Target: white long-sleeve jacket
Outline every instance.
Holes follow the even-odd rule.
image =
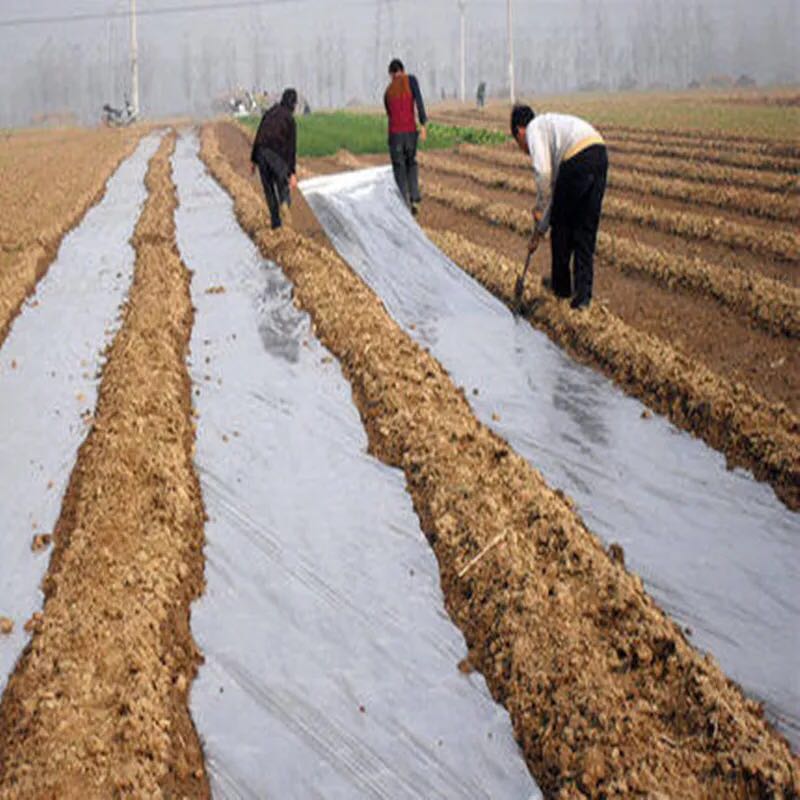
[[[525,132],[532,161],[537,192],[536,211],[542,216],[536,228],[540,234],[545,234],[549,228],[552,205],[552,196],[561,164],[593,144],[603,144],[603,139],[596,129],[582,119],[568,115],[548,113],[537,117],[529,123]]]

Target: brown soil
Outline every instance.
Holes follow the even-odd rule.
[[[704,296],[741,315],[768,332],[797,338],[800,334],[800,290],[752,272],[727,269],[711,262],[683,254],[679,251],[651,246],[630,237],[607,233],[604,225],[597,240],[597,256],[600,261],[628,273],[644,276],[667,288],[679,287],[693,295]],[[438,182],[426,181],[425,186],[429,199],[472,214],[493,225],[499,225],[527,237],[531,230],[531,213],[517,205],[484,198],[484,192],[474,193],[452,188]],[[436,174],[459,180],[465,175],[480,188],[506,183],[517,192],[526,185],[519,178],[488,170],[477,173],[472,168],[453,161],[426,159],[422,163]]]
[[[506,705],[531,770],[549,798],[657,796],[708,798],[790,796],[800,790],[797,766],[786,743],[765,724],[756,705],[745,699],[710,658],[699,656],[643,590],[641,581],[609,557],[576,515],[569,500],[550,490],[536,471],[475,419],[467,402],[438,363],[397,328],[378,299],[338,257],[288,228],[274,234],[264,226],[263,200],[218,152],[214,129],[205,128],[202,154],[213,174],[234,197],[237,217],[264,254],[281,265],[293,282],[298,303],[312,315],[318,336],[340,361],[368,431],[371,451],[389,464],[403,468],[418,515],[438,557],[448,610],[465,635],[470,649],[469,666],[482,671],[495,697]]]
[[[756,272],[774,280],[778,280],[795,287],[800,287],[800,270],[784,261],[709,241],[690,240],[673,234],[663,233],[651,227],[604,217],[602,229],[616,235],[624,236],[671,252],[675,250],[689,257],[696,257],[724,267]],[[489,187],[472,180],[450,176],[444,181],[445,176],[423,169],[423,181],[428,177],[474,193],[479,192],[485,199],[518,206],[528,211],[534,202],[532,173],[528,173],[532,192],[525,194],[501,188]],[[648,198],[648,203],[657,208],[667,207],[662,199]],[[638,199],[629,195],[629,199]]]
[[[108,353],[92,428],[79,454],[54,534],[55,549],[44,584],[45,606],[29,624],[34,633],[10,680],[0,706],[0,798],[175,797],[208,798],[209,792],[200,745],[187,706],[188,692],[200,659],[189,629],[189,605],[203,590],[203,507],[192,460],[191,388],[185,361],[193,319],[188,273],[177,255],[173,218],[177,201],[168,166],[174,135],[163,142],[148,171],[149,198],[135,232],[136,264],[133,284],[121,328]]]
[[[103,198],[107,181],[122,161],[133,152],[144,130],[128,129],[121,131],[94,131],[54,132],[12,136],[0,144],[0,318],[0,346],[26,298],[30,295],[55,258],[64,236],[79,224],[89,209]]]
[[[713,371],[732,380],[755,387],[771,401],[784,403],[796,413],[800,412],[800,355],[787,338],[773,336],[755,327],[734,313],[701,296],[695,296],[678,288],[664,288],[653,281],[613,269],[604,269],[601,261],[596,272],[595,298],[631,326],[655,335],[708,366]],[[478,243],[489,244],[513,260],[520,260],[525,254],[525,238],[492,225],[471,214],[461,214],[432,201],[423,204],[420,222],[429,227],[459,231]],[[437,174],[436,181],[454,189],[475,191],[475,184]],[[543,247],[536,256],[535,267],[540,275],[549,274],[549,252]],[[515,199],[513,193],[502,194],[504,201]],[[517,207],[524,208],[524,201],[516,196]],[[490,192],[492,200],[500,193]]]
[[[785,190],[781,192],[759,188],[752,183],[743,185],[721,180],[698,180],[690,166],[679,160],[638,158],[612,155],[610,160],[609,187],[612,192],[635,198],[646,196],[649,202],[661,201],[664,206],[678,210],[706,210],[710,214],[756,226],[760,224],[768,231],[776,222],[797,223],[800,219],[800,200],[796,191]],[[526,192],[530,192],[532,177],[530,160],[517,149],[491,147],[464,146],[455,148],[461,164],[472,164],[478,169],[493,168],[508,176],[523,175],[527,185]],[[438,151],[430,156],[446,157],[448,152]]]
[[[800,158],[791,154],[794,143],[771,139],[764,147],[745,144],[744,148],[736,148],[728,141],[715,141],[714,137],[700,132],[689,139],[676,138],[666,132],[643,128],[636,128],[629,132],[607,125],[601,125],[600,130],[612,151],[657,157],[680,158],[688,164],[695,161],[712,164],[763,171],[777,175],[796,174],[800,171]],[[488,112],[468,112],[464,110],[456,112],[434,112],[433,117],[435,122],[487,129],[508,134],[509,110],[504,109]]]
[[[215,126],[218,144],[221,152],[240,176],[248,182],[263,199],[263,192],[258,173],[252,174],[250,167],[250,153],[252,145],[252,135],[236,124],[224,123]],[[330,248],[327,236],[300,192],[292,192],[291,223],[292,227],[308,236],[321,246]],[[317,175],[332,174],[342,171],[341,163],[334,157],[302,160],[298,166],[298,171],[303,170]],[[268,210],[264,201],[263,212],[268,220]]]
[[[633,277],[632,295],[627,298],[644,313],[651,332],[644,332],[617,316],[604,297],[596,303],[604,312],[599,325],[579,325],[574,316],[555,313],[549,306],[538,303],[531,320],[580,359],[596,367],[655,410],[669,416],[675,424],[703,438],[711,446],[725,453],[730,464],[743,465],[771,484],[780,498],[791,508],[800,508],[800,463],[798,459],[800,426],[796,414],[762,396],[759,383],[751,384],[747,374],[741,382],[711,371],[703,360],[704,351],[689,352],[680,339],[677,348],[668,344],[669,337],[658,337],[659,323],[675,326],[696,324],[694,318],[706,325],[711,317],[716,331],[729,334],[740,347],[752,347],[750,327],[724,307],[720,319],[708,314],[707,298],[682,290],[695,312],[693,320],[676,314],[670,291],[681,286],[680,280],[665,282],[663,304],[658,308],[637,306],[646,282],[637,271],[622,270],[619,275]],[[468,214],[448,205],[439,231],[466,231],[483,244],[489,236],[501,242],[510,241],[512,250],[524,250],[524,241],[514,232],[509,240],[507,227],[519,217],[524,220],[523,228],[527,236],[527,218],[505,204],[486,207],[479,196],[465,195]],[[480,249],[466,239],[453,250],[453,237],[447,253],[504,301],[510,300],[508,283],[513,272],[519,270],[519,260],[511,256],[505,259],[494,247],[476,261],[474,253]],[[784,336],[766,336],[760,331],[752,331],[768,343],[783,342],[782,352],[792,355],[796,350]],[[676,253],[671,260],[688,270],[691,282],[698,277],[690,271],[702,266],[683,263]],[[440,203],[425,203],[420,221],[424,222]],[[797,309],[791,308],[790,315],[792,336],[796,336]],[[364,159],[340,159],[348,167],[364,165]],[[442,195],[441,187],[429,184],[429,197]],[[780,360],[771,371],[771,376],[782,376]],[[617,259],[622,255],[621,242],[611,249]],[[763,303],[774,306],[777,300],[766,293]],[[490,212],[486,221],[472,205]],[[626,296],[617,285],[613,299]],[[736,375],[740,365],[734,360],[730,365]],[[739,352],[733,349],[726,354],[730,360]],[[786,394],[796,402],[796,393],[790,390]],[[463,260],[464,245],[470,260]],[[494,261],[498,263],[490,269],[485,264]],[[732,311],[744,313],[733,304]],[[735,280],[733,289],[742,289]],[[536,257],[542,262],[542,251]],[[505,272],[500,265],[509,265]]]
[[[672,239],[681,242],[719,245],[730,253],[749,253],[761,259],[768,258],[785,270],[796,273],[796,262],[800,261],[800,236],[787,224],[746,219],[732,212],[714,209],[704,214],[701,207],[630,192],[609,191],[604,201],[603,214],[606,222],[630,225],[645,230],[656,230]],[[421,160],[428,170],[468,180],[488,191],[514,194],[525,196],[530,205],[534,203],[532,175],[527,181],[522,170],[505,167],[493,169],[475,160],[455,158],[440,152],[421,155]]]

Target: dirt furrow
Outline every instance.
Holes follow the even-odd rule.
[[[732,167],[764,172],[773,175],[792,175],[796,177],[800,169],[800,162],[782,157],[766,156],[755,153],[733,151],[727,148],[719,149],[706,147],[703,143],[685,145],[660,142],[657,138],[642,141],[612,138],[607,141],[610,152],[615,152],[653,157],[680,159],[690,168],[696,163],[703,164],[716,164],[726,167]]]
[[[625,158],[613,160],[613,168],[670,178],[680,178],[686,181],[725,187],[753,190],[759,193],[785,195],[797,202],[796,196],[800,190],[800,177],[795,173],[773,173],[738,167],[710,164],[695,160],[688,163],[682,159],[650,157],[624,153],[620,148],[616,148],[616,152],[622,152]],[[797,206],[795,205],[795,216],[797,216]]]
[[[671,287],[678,286],[707,295],[729,308],[746,315],[757,324],[769,332],[794,337],[800,336],[800,290],[756,274],[738,270],[726,271],[716,265],[699,259],[672,254],[627,238],[601,232],[598,236],[598,256],[604,261],[625,271],[642,274],[664,285]],[[523,236],[529,235],[532,225],[530,216],[522,210],[507,204],[484,201],[481,197],[435,183],[426,182],[425,191],[429,197],[454,208],[474,214],[494,225],[501,225]],[[505,180],[499,173],[492,181]],[[439,164],[431,164],[431,168],[436,170]]]
[[[576,516],[568,500],[548,488],[540,475],[474,418],[461,390],[457,390],[439,364],[405,335],[389,317],[380,301],[337,256],[290,230],[274,233],[266,229],[263,203],[252,186],[220,155],[214,129],[204,128],[202,153],[210,171],[234,197],[237,217],[265,255],[281,265],[294,283],[296,301],[312,315],[318,337],[339,358],[368,431],[371,450],[388,463],[403,468],[421,522],[438,556],[449,612],[465,633],[471,654],[462,669],[481,669],[497,699],[505,703],[531,769],[548,796],[567,798],[587,795],[613,797],[662,792],[672,796],[728,798],[767,793],[788,795],[800,788],[796,766],[784,741],[768,728],[755,704],[743,698],[710,658],[700,657],[644,592],[641,581],[612,560]]]
[[[203,589],[203,511],[199,485],[192,461],[191,386],[185,362],[193,319],[188,272],[177,255],[173,215],[177,202],[169,164],[175,135],[165,138],[150,165],[146,180],[149,196],[133,237],[136,253],[135,274],[121,328],[109,350],[93,424],[78,457],[54,534],[55,551],[44,584],[45,606],[28,624],[33,636],[9,682],[0,707],[0,798],[169,797],[203,798],[209,795],[200,746],[187,706],[187,694],[200,659],[189,630],[189,606]]]
[[[55,218],[39,230],[3,230],[4,239],[0,244],[0,347],[2,345],[14,320],[20,311],[26,298],[31,295],[55,258],[64,237],[78,225],[90,208],[98,204],[104,198],[106,183],[122,162],[132,154],[139,142],[142,132],[127,132],[126,136],[121,135],[101,146],[93,148],[94,160],[90,169],[84,169],[77,174],[64,176],[57,170],[49,179],[61,184],[53,192],[66,198],[58,208],[46,208],[47,213],[53,213]],[[15,215],[10,205],[3,207],[7,217],[3,225],[4,229],[23,215],[31,216],[30,206]],[[35,193],[30,202],[38,202]],[[18,186],[18,181],[12,181],[10,186]]]
[[[746,135],[716,130],[670,129],[627,125],[616,123],[602,123],[602,130],[606,136],[619,140],[623,140],[651,142],[655,139],[672,143],[701,145],[734,152],[752,152],[787,157],[800,160],[800,147],[792,140],[780,139]],[[509,125],[510,107],[496,107],[480,111],[472,111],[462,110],[433,112],[436,117],[461,120],[464,124],[473,121],[491,122],[497,125]]]
[[[580,360],[599,368],[630,394],[636,396],[656,411],[667,416],[678,426],[700,437],[712,447],[724,453],[730,463],[748,468],[760,479],[769,482],[788,507],[800,510],[800,421],[785,409],[769,403],[747,386],[722,379],[696,361],[677,352],[661,340],[633,328],[599,305],[582,314],[576,314],[530,281],[525,294],[525,316]],[[478,246],[458,234],[446,231],[428,231],[431,240],[456,263],[505,303],[512,305],[519,266],[490,248]]]
[[[776,231],[791,230],[784,220],[770,219],[766,214],[790,216],[793,208],[797,208],[796,218],[800,219],[800,200],[764,192],[756,193],[741,189],[723,190],[713,197],[713,188],[689,183],[685,193],[675,190],[683,188],[679,182],[671,179],[653,180],[651,190],[646,177],[626,170],[618,170],[612,165],[609,175],[609,192],[606,197],[631,202],[637,205],[652,203],[652,207],[666,214],[681,214],[700,215],[719,225],[736,226],[769,237]],[[504,166],[494,165],[493,169],[483,161],[470,156],[454,159],[441,152],[428,155],[434,161],[443,160],[463,171],[465,166],[472,165],[484,184],[516,192],[530,194],[535,184],[528,160],[520,156],[515,162]],[[757,213],[747,205],[746,198],[752,196],[754,203],[760,196],[767,198],[765,209]],[[724,239],[712,245],[730,249],[731,244]],[[665,229],[661,235],[675,235],[672,231]],[[499,187],[500,175],[504,178],[505,186]],[[696,241],[708,245],[709,239],[697,239]],[[733,196],[733,203],[725,202]]]
[[[800,149],[794,141],[786,139],[769,139],[719,131],[684,130],[659,128],[640,128],[612,123],[597,123],[607,141],[621,144],[648,145],[655,141],[662,145],[685,149],[706,150],[710,154],[719,153],[744,156],[767,157],[769,162],[783,164],[775,169],[787,169],[800,170]],[[477,125],[507,132],[511,112],[509,108],[470,113],[463,111],[434,111],[434,121],[460,125]]]
[[[781,196],[781,202],[793,211],[793,220],[800,212],[796,195],[800,189],[800,177],[792,174],[773,174],[739,168],[694,162],[687,164],[684,160],[631,155],[621,159],[614,159],[611,166],[614,172],[629,172],[652,175],[664,178],[677,178],[685,181],[738,189],[754,190],[752,204],[757,204],[759,196],[766,200],[777,194]],[[494,166],[500,165],[530,172],[530,160],[521,157],[518,148],[496,147],[462,144],[456,148],[459,153]]]
[[[622,140],[651,142],[655,136],[662,142],[696,144],[711,148],[737,152],[750,152],[786,158],[800,162],[800,147],[794,142],[713,131],[709,132],[673,129],[635,127],[616,124],[606,124],[602,128],[615,139]]]
[[[708,146],[702,137],[695,142],[661,142],[657,132],[633,139],[622,134],[615,136],[613,132],[607,133],[606,126],[598,125],[611,152],[622,152],[657,157],[678,158],[685,163],[696,162],[717,164],[776,173],[782,175],[789,173],[796,175],[800,172],[800,158],[783,155],[770,155],[749,151],[738,151],[727,144],[722,147]],[[439,113],[434,115],[434,121],[444,123],[509,132],[509,114],[504,115],[502,119],[483,116],[456,115]]]
[[[610,219],[656,229],[662,232],[700,241],[709,241],[792,262],[800,261],[800,235],[794,232],[756,226],[705,215],[700,213],[679,211],[633,201],[612,195],[604,198],[603,215]],[[490,187],[506,188],[516,192],[531,192],[531,182],[520,176],[474,166],[452,158],[422,154],[419,162],[432,170],[469,179]]]

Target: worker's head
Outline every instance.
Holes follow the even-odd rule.
[[[291,87],[284,90],[281,99],[280,104],[292,112],[295,110],[298,99],[297,91]]]
[[[390,62],[388,70],[389,73],[393,78],[398,75],[403,74],[405,70],[403,64],[401,60],[395,58]]]
[[[527,128],[530,123],[535,117],[535,113],[531,107],[527,105],[519,104],[512,109],[511,118],[511,133],[521,150],[526,153],[530,153],[526,134]]]

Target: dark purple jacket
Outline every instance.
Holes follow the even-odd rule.
[[[251,162],[259,164],[258,151],[262,148],[266,148],[279,156],[285,163],[288,169],[288,174],[293,175],[296,171],[296,124],[292,111],[280,104],[276,104],[266,111],[263,116],[256,134],[251,155]]]

